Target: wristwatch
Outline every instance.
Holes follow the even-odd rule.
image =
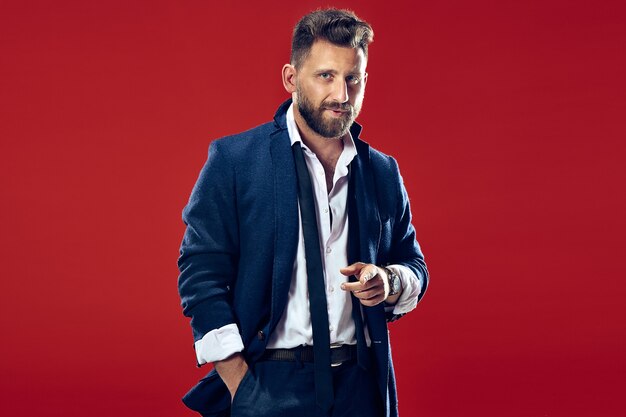
[[[384,267],[384,269],[387,275],[389,286],[389,296],[392,296],[397,294],[401,291],[402,287],[401,285],[401,281],[398,275],[390,269],[386,267]]]

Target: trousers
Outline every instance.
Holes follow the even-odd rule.
[[[334,405],[328,413],[323,411],[316,405],[313,363],[294,361],[260,361],[255,364],[253,369],[249,369],[240,384],[234,396],[231,408],[231,417],[353,417],[379,417],[384,416],[383,402],[374,375],[358,366],[353,360],[332,368],[334,395]]]

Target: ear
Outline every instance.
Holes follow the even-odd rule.
[[[364,76],[362,81],[364,88],[366,84],[367,84],[368,74],[367,72],[366,72],[365,71]]]
[[[287,92],[292,93],[296,92],[296,79],[297,70],[293,65],[289,64],[285,64],[282,69],[282,77],[283,85]]]

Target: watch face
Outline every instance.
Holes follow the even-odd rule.
[[[400,291],[400,281],[398,276],[394,274],[392,283],[393,285],[393,293],[396,294]]]
[[[399,277],[392,271],[388,269],[387,270],[390,287],[390,295],[394,295],[397,294],[400,290],[401,286]]]

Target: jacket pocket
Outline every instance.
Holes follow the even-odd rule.
[[[251,370],[252,369],[248,368],[238,387],[232,400],[231,407],[234,409],[243,401],[245,405],[245,399],[250,397],[250,390],[252,387],[250,386],[254,381],[253,375]]]
[[[203,378],[184,396],[182,400],[185,405],[192,410],[196,411],[206,417],[225,417],[229,416],[230,400],[230,395],[228,389],[214,369],[204,378]]]

